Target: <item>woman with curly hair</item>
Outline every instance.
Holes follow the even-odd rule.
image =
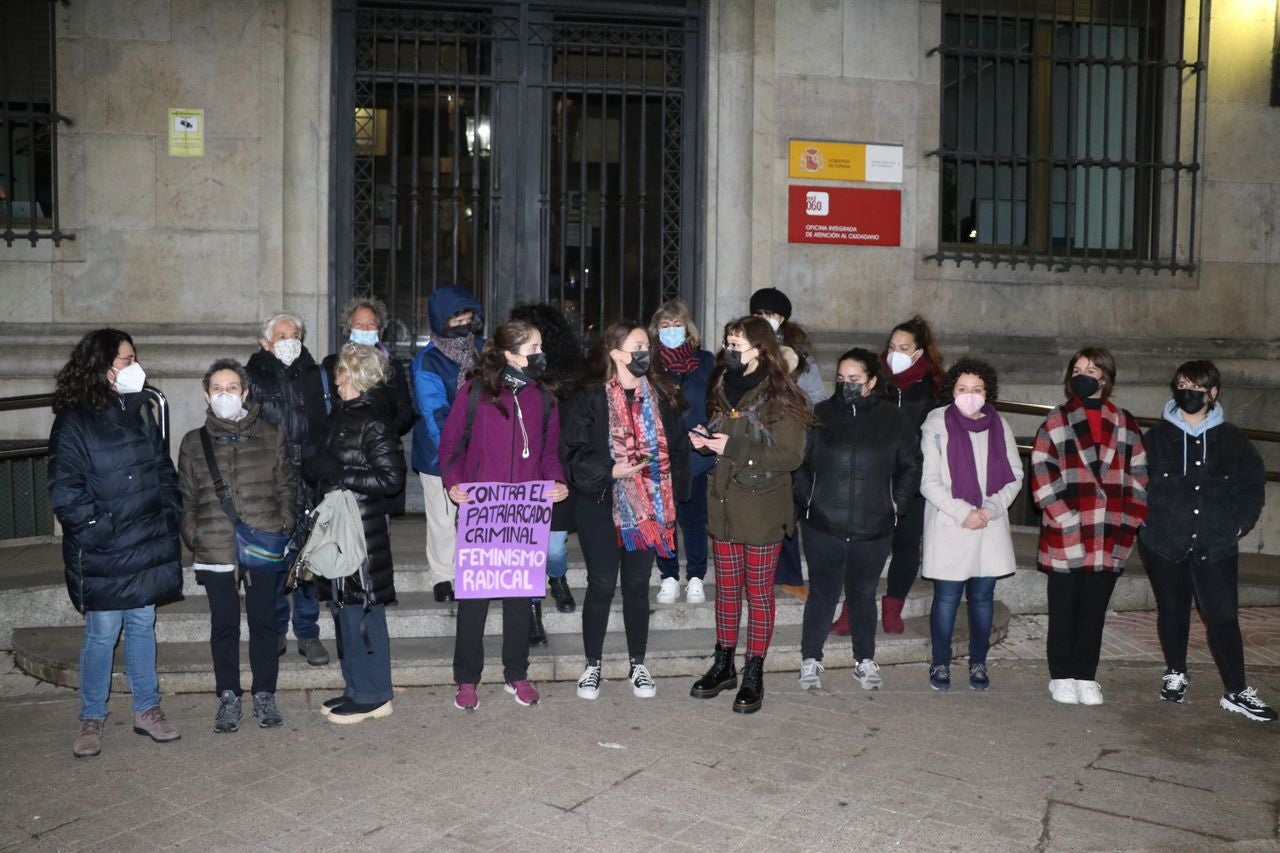
[[[569,494],[558,454],[560,431],[559,407],[551,393],[540,386],[546,363],[539,330],[529,323],[514,320],[501,324],[487,343],[478,365],[458,393],[441,434],[441,471],[450,499],[460,506],[470,499],[462,484],[481,482],[517,483],[547,480],[556,481],[550,497],[560,502]],[[454,653],[455,707],[470,712],[479,707],[477,689],[484,663],[483,635],[490,599],[459,599]],[[503,598],[503,657],[505,689],[520,706],[536,704],[541,697],[528,679],[531,609],[528,598]]]
[[[986,658],[990,640],[996,579],[1013,575],[1016,566],[1007,511],[1020,490],[1024,476],[1014,435],[1007,421],[995,411],[999,383],[994,368],[982,359],[962,358],[947,372],[942,392],[951,404],[930,412],[923,423],[921,445],[924,463],[920,490],[926,500],[922,575],[934,582],[931,618],[932,662],[929,675],[930,685],[937,690],[949,690],[953,629],[961,595],[967,599],[969,634],[969,685],[977,691],[989,688]]]
[[[146,375],[137,360],[133,339],[123,331],[107,328],[88,333],[79,341],[57,378],[53,407],[56,416],[49,441],[48,486],[50,505],[62,526],[66,584],[73,606],[86,617],[80,660],[81,726],[72,751],[78,758],[99,755],[111,684],[114,649],[123,631],[125,642],[125,666],[132,696],[134,731],[165,743],[181,737],[162,712],[156,666],[155,604],[180,596],[182,583],[179,535],[183,507],[176,470],[164,446],[143,392]]]
[[[725,325],[724,344],[711,377],[707,399],[709,423],[690,432],[694,448],[717,456],[708,489],[708,523],[716,572],[716,643],[713,665],[690,689],[694,698],[710,698],[738,685],[735,657],[744,592],[748,603],[747,645],[742,684],[733,704],[734,712],[753,713],[763,705],[763,663],[773,634],[775,610],[774,577],[783,540],[794,533],[796,525],[791,476],[804,457],[805,431],[814,419],[808,401],[794,382],[770,324],[758,317],[744,317]]]

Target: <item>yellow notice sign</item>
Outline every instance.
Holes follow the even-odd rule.
[[[168,109],[169,120],[168,147],[169,155],[175,157],[204,157],[204,122],[202,109]]]
[[[895,183],[902,183],[902,146],[793,139],[789,141],[789,177],[798,178]]]

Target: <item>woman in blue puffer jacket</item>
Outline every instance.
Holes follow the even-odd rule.
[[[114,649],[123,628],[126,670],[133,699],[133,730],[164,743],[180,738],[161,710],[156,669],[155,604],[180,596],[182,583],[179,538],[182,505],[176,471],[164,447],[143,391],[145,377],[129,334],[113,329],[100,329],[83,337],[58,375],[53,405],[56,416],[49,442],[48,485],[51,507],[62,525],[65,577],[72,604],[85,616],[85,633],[80,660],[81,726],[73,752],[80,758],[99,754],[110,689]]]

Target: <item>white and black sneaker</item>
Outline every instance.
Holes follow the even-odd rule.
[[[1224,694],[1220,701],[1220,707],[1228,711],[1240,714],[1252,720],[1260,722],[1274,722],[1277,718],[1277,712],[1267,705],[1258,697],[1255,689],[1250,686],[1239,692]]]
[[[1184,702],[1186,692],[1189,682],[1186,674],[1175,670],[1171,670],[1163,675],[1160,699],[1180,704]]]
[[[640,663],[632,663],[628,678],[632,686],[634,695],[638,698],[653,698],[656,694],[656,685],[644,664]]]
[[[861,686],[865,690],[879,690],[883,683],[880,673],[880,668],[873,659],[865,659],[858,662],[853,671],[853,677]]]
[[[598,698],[602,679],[601,665],[588,664],[577,682],[577,694],[579,698],[594,700]]]

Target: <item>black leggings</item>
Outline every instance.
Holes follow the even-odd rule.
[[[205,588],[210,610],[210,644],[217,694],[231,689],[238,697],[242,692],[240,685],[239,643],[240,639],[240,599],[235,572],[201,572],[196,577]],[[277,575],[270,573],[244,572],[244,603],[249,632],[249,652],[253,693],[276,691],[278,674],[278,652],[274,610],[275,606]]]
[[[909,593],[918,574],[921,562],[921,542],[924,528],[925,500],[922,495],[917,494],[911,502],[906,514],[900,517],[894,531],[892,541],[892,556],[888,572],[886,596],[896,598],[906,598]]]
[[[601,660],[613,596],[621,574],[623,617],[629,657],[638,663],[643,662],[647,646],[650,612],[649,583],[655,558],[654,549],[628,552],[618,542],[618,533],[612,518],[612,507],[580,496],[576,502],[579,540],[587,566],[587,584],[582,611],[584,653],[589,661]]]
[[[1048,616],[1047,656],[1051,679],[1071,679],[1094,682],[1100,656],[1105,615],[1118,575],[1111,572],[1082,572],[1050,572],[1048,578]]]
[[[1216,560],[1201,559],[1192,553],[1179,560],[1168,560],[1143,547],[1141,554],[1157,603],[1157,629],[1167,668],[1183,673],[1187,672],[1187,650],[1190,626],[1190,609],[1193,596],[1206,629],[1207,639],[1226,691],[1233,694],[1245,689],[1244,652],[1238,617],[1238,553]]]

